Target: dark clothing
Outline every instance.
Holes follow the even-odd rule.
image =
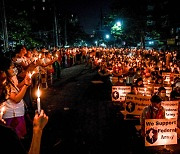
[[[0,145],[1,153],[3,154],[7,153],[8,154],[27,154],[27,153],[24,148],[21,142],[15,132],[16,131],[14,131],[10,128],[6,126],[0,122]]]
[[[175,90],[173,90],[170,95],[170,99],[173,100],[180,100],[180,93],[179,93]]]

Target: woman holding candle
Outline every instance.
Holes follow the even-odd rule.
[[[5,124],[5,121],[2,119],[0,119],[0,133],[1,141],[0,139],[1,148],[1,152],[11,153],[26,154],[27,154],[27,152],[23,146],[14,130],[9,127],[8,128]],[[42,109],[40,114],[36,114],[33,121],[33,135],[31,145],[28,153],[31,154],[39,154],[40,152],[40,146],[42,133],[43,129],[47,123],[48,122],[48,118],[44,112]],[[7,60],[6,57],[0,56],[1,65],[0,66],[0,113],[2,112],[3,114],[4,114],[4,110],[3,113],[2,111],[3,102],[8,99],[9,95],[10,95],[7,87],[8,83],[7,81],[8,81],[6,74],[8,68],[10,67],[11,61]]]
[[[19,137],[19,138],[23,138],[26,134],[26,125],[24,116],[25,112],[25,108],[24,103],[25,105],[23,98],[25,94],[27,89],[31,84],[31,79],[29,78],[29,74],[27,74],[24,80],[19,85],[14,69],[15,67],[12,63],[11,65],[7,71],[6,70],[7,80],[10,84],[10,88],[9,99],[6,100],[5,104],[6,108],[6,112],[3,116],[3,118],[6,122],[6,126],[7,125],[15,129],[16,132]]]

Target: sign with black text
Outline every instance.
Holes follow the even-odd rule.
[[[177,101],[162,101],[161,104],[165,109],[165,116],[167,119],[174,118],[178,118],[178,106],[179,102]]]
[[[177,119],[146,119],[145,122],[145,146],[151,146],[164,145],[177,144]]]
[[[150,105],[150,96],[135,95],[131,94],[127,94],[126,96],[125,105],[126,106],[125,109],[127,114],[140,115],[141,115],[142,112],[144,108],[145,107],[149,105]]]
[[[126,94],[130,92],[131,92],[131,86],[112,86],[112,101],[121,101],[119,102],[125,101]]]

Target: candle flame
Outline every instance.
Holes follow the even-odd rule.
[[[37,97],[41,97],[40,96],[41,92],[40,94],[40,89],[38,85],[37,96]]]
[[[32,73],[29,73],[29,77],[31,78],[35,72],[34,70]]]

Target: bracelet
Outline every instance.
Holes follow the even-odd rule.
[[[25,84],[24,85],[28,87],[30,85]]]

